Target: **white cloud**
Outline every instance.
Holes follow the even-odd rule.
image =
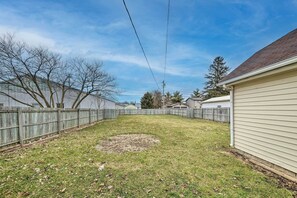
[[[117,62],[139,67],[145,68],[149,68],[143,56],[138,56],[123,54],[102,54],[104,55],[99,55],[100,58],[105,61]],[[171,75],[180,76],[196,76],[200,74],[192,68],[184,64],[185,65],[174,63],[176,61],[169,61],[172,62],[171,64],[169,63],[166,68],[166,73]],[[151,60],[150,63],[152,70],[156,72],[163,73],[164,71],[164,65],[161,61],[157,61],[155,57],[152,62]]]
[[[122,30],[126,28],[130,28],[130,24],[127,23],[127,21],[119,20],[118,21],[114,21],[104,25],[85,25],[85,28],[90,30],[95,31],[101,32],[106,34],[107,33],[112,33],[116,31]]]
[[[23,29],[19,29],[6,26],[0,26],[0,34],[3,35],[7,33],[14,34],[14,35],[17,40],[26,42],[28,44],[35,46],[43,46],[47,47],[51,49],[54,49],[56,44],[55,40],[52,39],[44,36],[40,33],[39,33],[35,30]]]
[[[54,51],[67,55],[76,55],[93,58],[98,58],[107,61],[122,63],[134,67],[148,68],[144,58],[140,52],[138,44],[132,31],[129,38],[119,34],[131,26],[127,19],[123,20],[111,19],[113,21],[106,24],[101,23],[97,25],[93,23],[87,23],[84,17],[80,18],[77,14],[66,11],[68,10],[60,9],[58,5],[59,9],[47,11],[39,15],[50,19],[51,22],[49,27],[42,27],[38,28],[29,18],[22,17],[16,10],[12,9],[8,13],[14,22],[13,27],[7,26],[0,26],[0,33],[13,32],[17,38],[26,42],[31,45],[45,46]],[[175,43],[169,42],[168,55],[167,74],[177,76],[196,76],[200,75],[197,68],[193,68],[192,66],[197,64],[197,67],[204,61],[214,58],[204,51],[198,51],[195,47],[190,44]],[[149,45],[150,49],[147,49],[147,54],[153,71],[162,74],[164,69],[164,45],[164,39],[163,35],[155,34],[156,29],[146,29],[146,35],[149,35]],[[57,26],[62,29],[65,27],[72,27],[74,24],[82,29],[89,30],[88,36],[76,34],[69,35],[68,33],[54,29],[51,33],[50,29]],[[22,24],[27,24],[31,29],[27,28],[23,28]],[[120,35],[114,35],[115,33]]]
[[[60,53],[67,55],[76,55],[94,58],[98,58],[104,61],[108,61],[122,63],[133,66],[144,68],[149,68],[142,54],[136,55],[117,53],[110,53],[114,51],[125,51],[125,46],[120,46],[116,49],[112,46],[108,46],[109,39],[105,38],[103,43],[100,45],[92,40],[92,38],[84,40],[80,40],[74,37],[70,39],[65,39],[61,38],[55,39],[44,36],[44,33],[38,31],[33,29],[24,29],[5,26],[0,26],[0,34],[13,33],[18,40],[24,41],[29,44],[35,46],[43,46]],[[168,62],[166,72],[167,74],[177,76],[197,76],[201,75],[191,67],[198,61],[197,68],[200,60],[208,60],[212,58],[208,53],[198,51],[193,47],[189,45],[176,43],[171,45],[173,46],[169,52],[168,57]],[[149,57],[149,59],[152,70],[162,74],[164,71],[164,57],[158,55]],[[191,61],[191,65],[182,64],[178,63],[186,60]],[[139,54],[139,51],[135,52]]]
[[[126,91],[125,91],[120,95],[129,96],[141,96],[146,92],[149,90],[143,89],[140,90],[136,90],[130,91],[132,90]]]

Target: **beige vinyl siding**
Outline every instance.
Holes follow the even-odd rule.
[[[297,69],[284,73],[263,77],[263,78],[245,82],[234,86],[234,144],[235,148],[239,149],[262,159],[280,166],[293,172],[297,173]]]

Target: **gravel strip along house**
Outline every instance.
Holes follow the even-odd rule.
[[[262,162],[267,163],[272,170],[282,171],[296,179],[297,171],[297,28],[286,35],[260,50],[253,55],[223,79],[220,85],[227,85],[231,90],[231,125],[230,129],[231,135],[231,146],[252,156]]]

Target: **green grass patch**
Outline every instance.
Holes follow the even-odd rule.
[[[174,197],[292,197],[292,192],[277,186],[276,180],[268,178],[230,155],[221,152],[229,146],[229,128],[227,124],[195,119],[188,119],[175,116],[122,116],[116,120],[106,121],[80,131],[66,134],[59,138],[50,142],[14,152],[0,155],[0,197],[20,197],[24,196],[37,197]],[[110,154],[98,151],[94,148],[100,141],[114,135],[136,133],[151,134],[159,138],[161,143],[148,150],[141,152],[134,152],[118,154],[114,153]],[[106,164],[102,171],[98,170],[102,163]]]

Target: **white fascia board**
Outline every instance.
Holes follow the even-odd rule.
[[[227,85],[253,76],[261,74],[267,72],[283,67],[297,62],[297,56],[291,58],[275,63],[260,69],[253,71],[237,77],[218,83],[219,86],[223,85]]]
[[[212,101],[208,101],[202,102],[202,104],[213,103],[226,102],[230,101],[230,99],[227,99],[225,100]]]

